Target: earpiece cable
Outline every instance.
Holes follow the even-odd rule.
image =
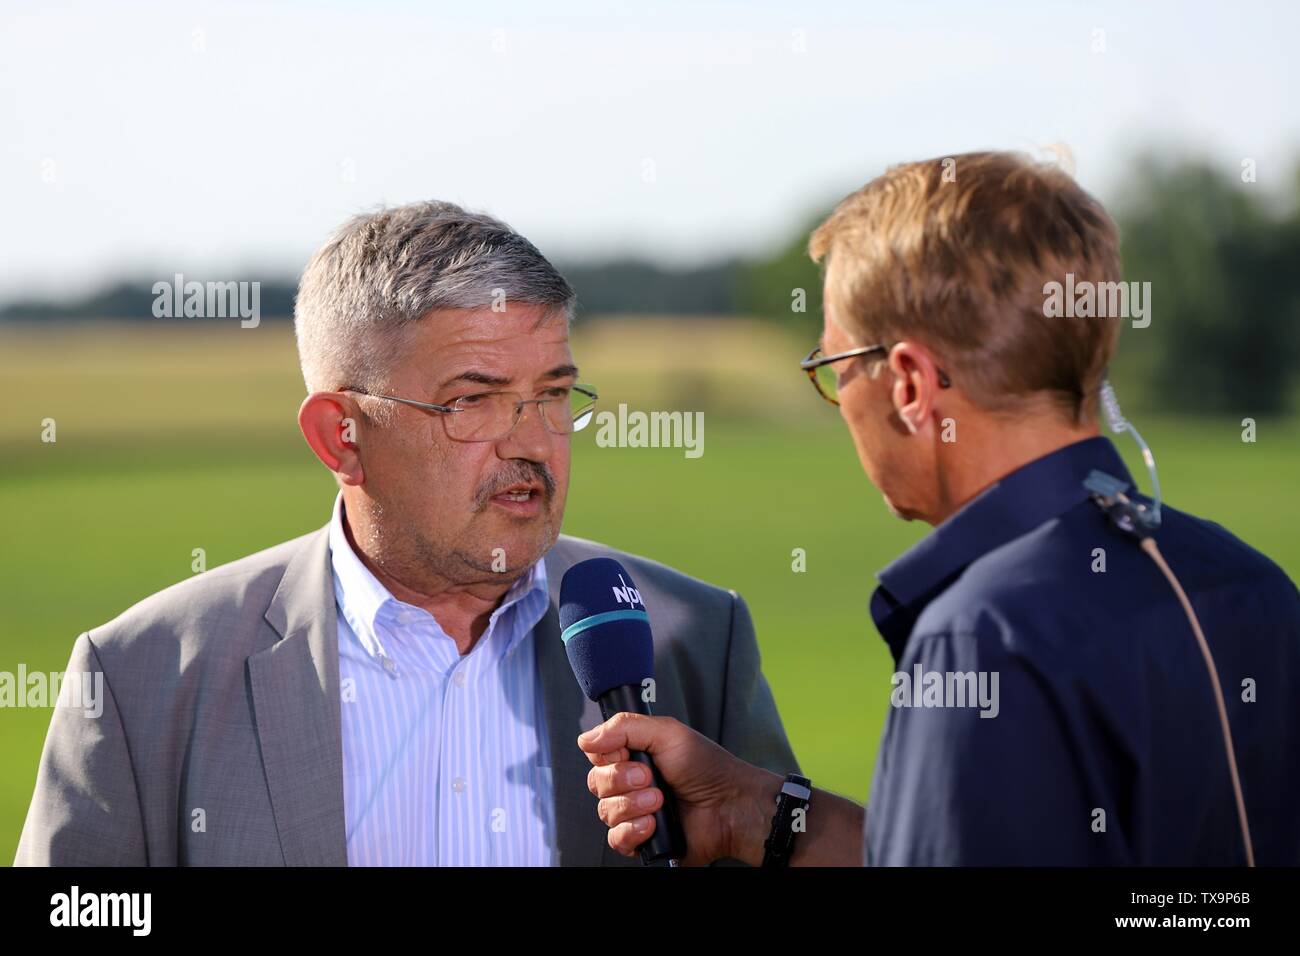
[[[1192,627],[1211,682],[1224,743],[1248,867],[1255,867],[1253,845],[1226,707],[1218,672],[1209,647],[1193,608],[1181,585],[1161,554],[1154,538],[1149,536],[1141,539],[1140,546],[1152,559],[1163,573],[1174,590]]]
[[[1125,431],[1130,433],[1139,446],[1152,483],[1152,503],[1149,509],[1151,519],[1154,525],[1158,525],[1160,520],[1161,495],[1156,465],[1152,451],[1135,427],[1123,416],[1113,387],[1108,380],[1103,380],[1100,390],[1100,401],[1104,415],[1112,432],[1119,435]]]

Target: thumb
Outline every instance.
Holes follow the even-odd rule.
[[[666,718],[624,712],[616,714],[602,724],[581,734],[577,739],[578,745],[585,753],[607,753],[617,751],[623,748],[655,754],[661,749],[661,737],[664,729],[661,724]]]

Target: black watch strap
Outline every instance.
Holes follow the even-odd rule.
[[[761,866],[766,867],[787,867],[792,856],[796,837],[803,829],[802,823],[796,831],[795,820],[804,818],[811,799],[811,780],[796,773],[789,773],[777,798],[777,805],[770,834],[764,844],[765,852]]]

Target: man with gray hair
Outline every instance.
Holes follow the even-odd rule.
[[[341,489],[326,527],[167,588],[77,639],[67,671],[103,674],[105,704],[98,721],[60,707],[52,720],[16,863],[41,865],[576,865],[626,862],[607,846],[575,737],[601,720],[571,674],[558,629],[557,588],[566,568],[591,556],[613,555],[630,569],[646,599],[655,638],[656,712],[673,716],[753,763],[780,773],[798,770],[764,677],[748,610],[739,595],[689,578],[663,565],[559,534],[568,490],[571,433],[590,417],[597,389],[581,383],[567,337],[576,297],[566,281],[529,241],[496,219],[430,201],[355,217],[318,250],[301,279],[294,323],[307,392],[298,420],[305,439]]]

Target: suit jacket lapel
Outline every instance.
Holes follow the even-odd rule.
[[[578,735],[602,722],[599,706],[585,697],[574,676],[561,640],[558,613],[558,590],[564,567],[563,563],[547,555],[547,572],[551,601],[546,614],[534,631],[552,765],[559,864],[563,866],[600,866],[608,832],[596,813],[596,799],[587,788],[587,777],[591,765],[575,742]]]
[[[267,649],[249,657],[248,665],[258,737],[276,824],[286,864],[291,866],[314,865],[347,866],[344,806],[337,621],[329,558],[328,525],[308,541],[291,559],[264,617],[282,638]]]

